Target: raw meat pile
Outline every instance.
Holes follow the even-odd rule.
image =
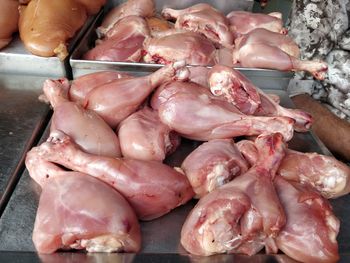
[[[287,31],[283,26],[281,13],[275,12],[266,15],[240,11],[233,11],[225,15],[210,5],[202,3],[180,10],[164,8],[160,14],[156,14],[154,0],[128,0],[110,11],[97,29],[98,40],[96,40],[96,46],[84,54],[82,59],[125,62],[139,62],[165,64],[182,60],[191,65],[206,65],[222,64],[233,66],[273,69],[287,71],[307,71],[318,79],[323,79],[328,65],[322,61],[304,61],[299,59],[300,55],[299,49],[296,43],[286,35]]]
[[[222,253],[239,253],[253,255],[265,248],[266,253],[276,253],[280,250],[294,259],[304,262],[334,262],[339,258],[337,239],[339,221],[333,213],[327,198],[334,198],[350,193],[350,168],[332,157],[311,153],[302,153],[288,149],[287,143],[293,136],[294,130],[301,132],[309,131],[313,118],[308,114],[295,109],[286,109],[280,105],[278,96],[265,93],[256,87],[238,71],[223,65],[216,65],[211,68],[187,68],[184,62],[174,62],[166,65],[152,74],[140,77],[112,71],[98,72],[83,76],[69,83],[67,79],[47,80],[43,86],[44,95],[40,98],[50,103],[54,109],[49,139],[27,153],[26,164],[29,174],[42,188],[33,234],[33,240],[38,253],[52,253],[60,249],[84,249],[90,252],[138,252],[142,247],[139,220],[151,220],[162,216],[193,198],[199,198],[198,202],[186,219],[181,232],[181,245],[191,254],[206,256]],[[204,142],[193,150],[178,167],[170,167],[162,162],[181,144],[181,137]]]

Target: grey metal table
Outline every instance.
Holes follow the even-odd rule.
[[[49,116],[49,106],[38,101],[38,97],[41,92],[41,86],[44,78],[21,75],[0,73],[0,216],[3,209],[21,172],[24,167],[23,159],[24,155],[35,143],[46,124]]]

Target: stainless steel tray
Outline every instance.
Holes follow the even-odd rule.
[[[220,255],[209,257],[197,257],[187,254],[180,244],[180,231],[185,218],[196,202],[193,200],[158,219],[148,222],[141,223],[143,241],[141,252],[136,254],[91,254],[66,252],[56,253],[52,255],[37,255],[31,239],[40,192],[40,188],[30,177],[26,169],[21,176],[20,180],[0,220],[0,261],[5,261],[12,257],[25,262],[99,262],[103,261],[114,262],[296,262],[284,255],[269,255],[259,254],[251,257],[240,255]],[[338,237],[341,262],[348,262],[350,258],[350,226],[349,222],[350,208],[347,204],[350,200],[350,195],[332,201],[335,213],[341,221],[341,230]],[[289,147],[301,151],[312,151],[329,154],[328,150],[310,133],[303,133],[295,135]],[[194,148],[198,146],[198,142],[184,140],[179,149],[165,161],[172,166],[181,164],[183,160]],[[281,104],[285,106],[293,106],[285,91],[281,90],[264,90],[268,93],[275,93],[281,97]],[[41,141],[47,137],[49,128],[48,126]]]
[[[93,47],[97,36],[95,30],[101,23],[105,14],[112,7],[118,5],[125,1],[119,0],[110,0],[106,7],[106,12],[96,17],[91,26],[86,32],[74,51],[73,52],[69,62],[72,68],[73,77],[75,78],[79,76],[97,71],[108,70],[114,70],[134,72],[142,71],[145,72],[152,72],[163,66],[159,64],[138,63],[128,62],[111,62],[105,61],[85,60],[81,59],[84,54]],[[254,1],[245,0],[225,1],[222,0],[208,1],[191,0],[187,1],[155,0],[158,11],[161,11],[164,7],[183,8],[201,2],[205,2],[209,3],[223,12],[227,13],[233,10],[252,10]],[[250,78],[253,82],[258,80],[260,84],[267,87],[266,84],[269,83],[271,78],[276,81],[271,82],[273,85],[267,88],[278,89],[287,85],[293,74],[288,72],[283,72],[275,70],[271,70],[251,68],[239,68],[242,72]],[[284,4],[284,8],[288,10],[290,5]]]
[[[237,0],[233,1],[217,0],[176,0],[177,1],[171,0],[154,0],[158,12],[161,12],[164,7],[168,7],[173,8],[180,9],[188,7],[198,3],[206,3],[210,4],[222,12],[226,14],[231,11],[235,10],[239,10],[252,11],[254,4],[254,0]],[[127,0],[108,0],[106,7],[106,11],[113,7],[118,5]]]
[[[64,61],[60,61],[57,57],[42,57],[34,55],[25,49],[24,45],[17,34],[8,46],[0,50],[0,72],[10,73],[25,74],[43,76],[61,77],[65,77],[72,78],[71,69],[69,63],[69,54]],[[90,27],[96,16],[90,16],[86,22],[83,26],[77,33],[74,38],[69,41],[68,51],[70,55],[83,36],[86,30]]]
[[[41,88],[44,78],[10,74],[6,74],[0,73],[0,215],[9,197],[19,175],[23,170],[24,166],[23,159],[24,154],[32,147],[40,133],[47,123],[44,121],[48,118],[49,110],[48,106],[38,101],[38,97],[41,91]]]

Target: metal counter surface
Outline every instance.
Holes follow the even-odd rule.
[[[11,187],[7,184],[15,184],[16,178],[23,168],[23,154],[30,149],[41,131],[45,127],[47,118],[49,113],[49,106],[38,101],[38,97],[41,92],[41,88],[44,78],[28,76],[0,73],[0,216],[4,206],[11,192]]]
[[[196,263],[219,262],[286,262],[291,263],[295,261],[284,255],[275,256],[260,254],[251,257],[240,255],[220,255],[209,257],[197,257],[188,255],[180,245],[180,231],[185,218],[196,202],[194,199],[185,205],[175,209],[167,215],[152,221],[141,223],[142,235],[142,251],[137,254],[112,254],[94,253],[88,254],[80,252],[62,252],[51,255],[37,255],[31,238],[41,189],[30,177],[27,170],[25,170],[0,220],[0,260],[5,262],[14,258],[21,262],[120,262],[192,262]],[[349,218],[350,212],[350,206],[346,205],[350,202],[350,195],[332,201],[335,213],[341,221],[341,229],[338,237],[341,262],[348,262],[350,258],[350,222]],[[327,154],[327,149],[323,148],[323,145],[318,143],[310,133],[297,134],[290,144],[290,148],[302,151],[314,151]],[[177,167],[183,160],[200,143],[188,140],[184,140],[179,149],[167,159],[167,163]],[[266,90],[267,94],[271,92],[280,94],[282,105],[292,106],[285,91]],[[45,140],[48,134],[48,126],[41,140]]]
[[[233,1],[213,0],[175,0],[177,1],[171,0],[154,0],[156,7],[157,12],[161,12],[164,7],[169,7],[173,8],[178,9],[186,8],[195,4],[202,3],[207,3],[212,5],[216,8],[222,12],[226,14],[231,11],[235,10],[239,10],[252,11],[254,4],[254,0],[237,0]],[[106,9],[108,10],[126,1],[127,0],[108,0],[106,5]]]
[[[262,263],[299,263],[284,255],[264,255],[260,254],[252,257],[241,255],[218,255],[207,257],[207,258],[188,255],[172,254],[165,253],[161,254],[101,254],[97,253],[93,254],[71,253],[68,252],[64,253],[59,253],[52,255],[41,255],[31,252],[18,253],[10,252],[0,252],[0,262],[12,262],[31,263],[35,262],[48,263],[99,263],[103,262],[112,263],[165,263],[173,262],[180,263]],[[347,254],[342,257],[339,263],[344,263],[349,262],[350,256]]]
[[[67,67],[67,62],[61,61],[56,57],[42,57],[34,55],[25,49],[24,45],[17,34],[16,36],[9,45],[0,51],[0,68],[2,72],[17,73],[30,74],[34,75],[49,76],[63,77],[68,75],[70,71]]]

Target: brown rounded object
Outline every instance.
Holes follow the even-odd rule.
[[[68,54],[67,47],[66,45],[68,40],[72,38],[85,22],[87,18],[87,12],[84,6],[75,1],[67,0],[52,1],[52,0],[33,0],[26,6],[21,6],[20,11],[19,28],[20,36],[26,48],[32,53],[39,56],[49,57],[57,55],[62,61]]]
[[[1,5],[0,12],[0,49],[7,45],[11,40],[12,38],[12,34],[18,30],[18,20],[19,16],[18,7],[19,6],[18,1],[14,0],[0,0],[0,7]]]

